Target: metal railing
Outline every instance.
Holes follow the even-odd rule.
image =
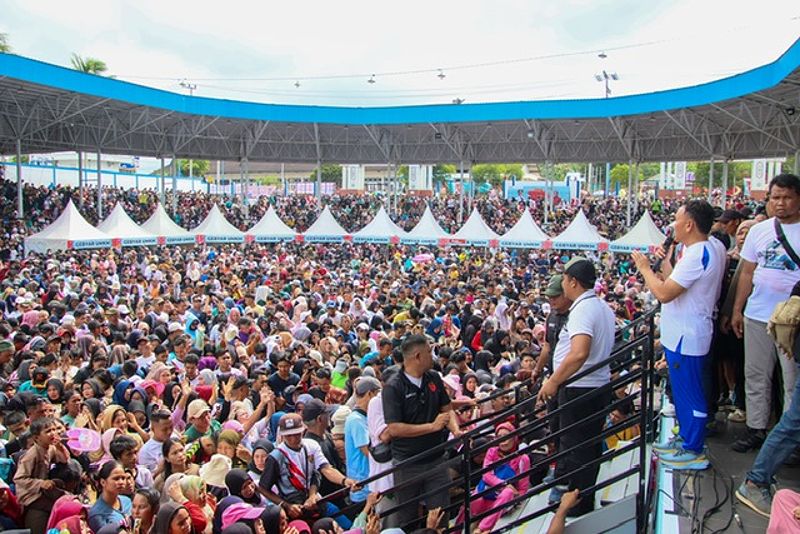
[[[564,483],[588,466],[599,465],[629,452],[638,450],[638,464],[607,479],[581,489],[581,494],[592,494],[636,474],[638,483],[636,520],[638,532],[646,532],[651,502],[646,476],[648,462],[647,444],[654,434],[653,386],[653,367],[655,352],[655,316],[658,310],[654,310],[617,330],[615,347],[609,357],[573,375],[561,387],[566,387],[604,367],[618,364],[629,366],[625,373],[614,377],[606,384],[559,405],[557,409],[546,413],[546,407],[537,405],[531,410],[523,410],[528,403],[533,403],[540,384],[529,379],[476,401],[478,406],[505,395],[514,394],[514,404],[504,409],[469,421],[466,426],[476,425],[461,435],[415,456],[396,463],[389,469],[361,481],[363,486],[392,474],[405,467],[441,458],[445,465],[458,466],[458,473],[447,483],[413,499],[382,511],[380,515],[383,519],[405,507],[416,506],[427,497],[456,488],[461,489],[461,495],[443,509],[451,515],[463,510],[463,521],[447,528],[446,532],[471,532],[471,526],[499,510],[495,507],[476,515],[472,515],[470,504],[474,500],[530,476],[580,448],[597,444],[601,440],[638,425],[640,434],[626,445],[608,451],[573,471],[534,485],[502,506],[506,510],[525,502],[534,496]],[[593,420],[607,417],[614,409],[627,405],[634,406],[637,397],[640,402],[638,411],[569,449],[556,451],[531,464],[529,468],[504,481],[502,486],[488,487],[480,492],[472,489],[476,479],[519,456],[533,452],[552,443],[561,436]],[[516,437],[529,436],[550,426],[552,420],[576,405],[602,393],[613,392],[638,381],[642,382],[638,390],[618,398],[584,418],[534,440],[525,447],[506,455],[495,463],[476,469],[472,459],[503,441]],[[557,509],[560,503],[553,503],[507,523],[492,532],[505,532]],[[475,438],[487,435],[497,424],[515,417],[516,427],[514,431],[480,444],[475,444]],[[395,484],[392,491],[422,482],[430,474],[424,473],[400,484]],[[344,488],[323,497],[323,501],[342,497],[348,490]],[[337,515],[355,512],[361,505],[354,504],[339,511]],[[417,517],[410,525],[424,522],[424,517]],[[445,460],[446,452],[452,456]],[[631,332],[626,340],[625,332]]]

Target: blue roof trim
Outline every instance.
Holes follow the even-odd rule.
[[[184,113],[236,119],[302,123],[340,124],[344,125],[478,122],[532,119],[546,120],[603,118],[641,114],[702,105],[730,99],[773,87],[800,66],[800,38],[789,49],[773,62],[730,77],[694,86],[643,94],[603,99],[563,100],[383,107],[348,107],[269,104],[201,97],[192,97],[113,79],[85,74],[66,68],[10,54],[0,54],[0,76],[74,92]]]

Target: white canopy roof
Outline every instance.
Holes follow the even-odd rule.
[[[117,203],[113,210],[109,214],[104,221],[99,224],[97,228],[115,239],[121,239],[122,246],[151,245],[156,244],[157,236],[145,230],[133,221],[128,215],[121,204]]]
[[[163,241],[169,244],[194,243],[196,238],[189,232],[174,222],[166,212],[161,204],[157,203],[154,212],[146,222],[141,225],[142,229],[160,238],[164,238]]]
[[[538,225],[534,220],[529,210],[525,209],[516,224],[506,232],[500,239],[500,246],[512,248],[536,248],[541,247],[542,243],[550,239]]]
[[[401,238],[407,234],[404,230],[394,223],[382,205],[371,222],[370,222],[359,231],[352,235],[355,242],[386,243],[392,242],[392,238]]]
[[[650,247],[662,244],[666,237],[659,229],[654,222],[648,210],[646,211],[639,220],[625,235],[614,241],[610,245],[610,250],[617,252],[630,252],[634,250],[648,251]]]
[[[41,231],[24,239],[25,251],[30,252],[43,253],[49,250],[59,250],[97,248],[107,248],[111,246],[111,237],[87,222],[70,200],[58,218]]]
[[[277,214],[273,206],[269,206],[268,210],[256,224],[246,232],[249,235],[253,236],[256,242],[275,242],[293,240],[297,236],[296,232],[282,221]]]
[[[607,248],[608,240],[600,236],[595,227],[589,223],[581,208],[576,216],[566,229],[552,241],[552,248],[559,249],[596,250]]]
[[[489,245],[491,241],[499,240],[499,235],[492,230],[482,218],[476,207],[473,209],[463,226],[452,236],[451,241],[456,243],[461,242],[473,245]]]
[[[402,238],[403,242],[423,244],[436,244],[443,239],[448,239],[452,237],[449,233],[445,232],[440,226],[436,220],[429,206],[426,205],[426,209],[417,225]]]
[[[217,204],[215,203],[203,221],[190,232],[196,236],[202,236],[205,242],[214,243],[229,243],[236,242],[240,243],[244,241],[244,233],[230,223],[221,212]]]
[[[348,234],[344,228],[336,221],[328,206],[326,206],[318,218],[304,233],[304,240],[311,242],[342,242]]]

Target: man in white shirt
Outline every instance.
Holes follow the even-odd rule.
[[[559,407],[571,403],[559,418],[559,426],[562,430],[574,424],[573,429],[561,435],[558,445],[559,452],[574,448],[591,436],[599,436],[603,430],[604,418],[596,417],[584,423],[579,423],[610,403],[612,393],[608,388],[602,388],[610,382],[610,367],[606,365],[570,384],[565,384],[571,377],[607,359],[613,348],[615,332],[615,318],[613,312],[603,299],[598,298],[594,291],[596,272],[594,265],[587,258],[575,257],[565,267],[562,280],[563,295],[572,302],[567,322],[561,329],[553,355],[553,374],[542,384],[538,397],[539,401],[547,402],[557,395]],[[590,463],[602,455],[603,442],[599,438],[593,443],[576,449],[571,453],[558,460],[554,476],[558,477],[586,467],[570,477],[568,488],[557,488],[562,491],[581,489],[582,502],[570,511],[575,515],[582,515],[594,510],[594,493],[584,494],[584,490],[595,484],[600,463]],[[588,395],[577,402],[570,402],[584,395]]]
[[[726,252],[723,244],[715,239],[708,240],[714,220],[713,206],[703,200],[690,200],[675,215],[674,240],[684,247],[673,269],[666,260],[662,264],[662,278],[651,269],[648,258],[640,252],[633,252],[632,257],[647,287],[662,304],[661,327],[661,343],[665,350],[676,413],[680,429],[679,435],[666,445],[655,447],[661,461],[679,469],[705,470],[709,464],[704,451],[704,445],[708,408],[704,385],[708,377],[710,360],[709,354],[713,333],[713,323],[726,265]]]
[[[793,261],[777,237],[776,224],[780,226],[788,242],[795,252],[800,254],[800,206],[789,198],[798,196],[791,185],[797,183],[797,177],[786,174],[774,177],[769,188],[771,214],[775,216],[753,226],[747,236],[740,254],[742,264],[730,326],[739,338],[744,337],[745,359],[745,392],[747,435],[732,446],[736,452],[746,452],[760,447],[764,440],[771,409],[772,378],[775,364],[779,362],[783,377],[784,411],[789,409],[796,378],[796,366],[792,359],[780,356],[773,340],[766,331],[766,325],[777,303],[788,299],[792,286],[800,280],[800,266]]]

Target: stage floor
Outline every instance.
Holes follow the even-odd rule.
[[[753,534],[765,532],[769,521],[737,501],[731,490],[731,476],[734,493],[756,457],[757,451],[743,454],[732,451],[729,446],[745,432],[745,424],[723,422],[723,414],[717,414],[720,430],[718,434],[707,439],[712,468],[698,473],[686,474],[673,471],[673,495],[680,495],[678,521],[680,534],[690,534],[697,531],[700,522],[704,515],[727,496],[728,500],[715,512],[706,518],[703,532],[724,532]],[[776,475],[779,488],[787,488],[800,491],[800,467],[784,467]],[[730,498],[734,499],[734,509],[741,519],[743,531],[734,520],[725,528],[732,514]]]

